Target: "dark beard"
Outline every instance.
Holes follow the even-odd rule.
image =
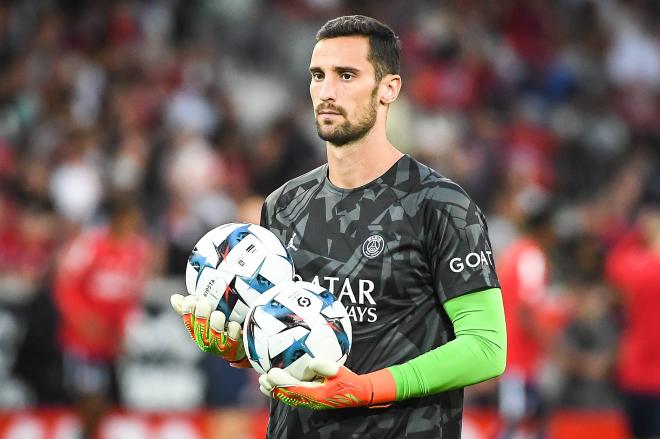
[[[336,146],[343,146],[347,144],[355,142],[363,138],[373,127],[376,121],[377,115],[375,97],[377,88],[374,88],[371,95],[371,101],[367,110],[359,119],[355,125],[347,120],[332,131],[327,133],[323,133],[318,118],[315,118],[316,122],[317,133],[322,140],[327,141]]]

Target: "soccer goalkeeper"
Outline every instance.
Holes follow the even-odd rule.
[[[278,235],[290,250],[299,276],[306,281],[318,280],[345,304],[353,321],[353,345],[345,366],[316,361],[311,364],[321,378],[321,382],[300,382],[281,369],[274,369],[260,378],[262,391],[273,398],[268,431],[269,439],[331,438],[460,438],[464,387],[500,375],[505,368],[506,340],[503,306],[485,221],[479,209],[458,185],[399,151],[386,138],[386,113],[400,92],[399,39],[388,26],[366,16],[344,16],[329,21],[319,30],[310,65],[310,90],[319,137],[326,141],[327,164],[288,182],[268,197],[262,209],[261,224]],[[223,318],[215,312],[209,322],[210,308],[175,294],[172,306],[182,314],[193,337],[204,350],[218,353],[237,366],[245,365],[245,352],[240,344],[239,329],[233,324],[225,328]]]

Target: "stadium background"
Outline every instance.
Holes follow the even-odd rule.
[[[389,23],[403,40],[403,92],[390,114],[389,130],[392,143],[460,183],[487,213],[496,257],[506,251],[540,207],[552,205],[552,223],[556,236],[550,254],[550,281],[541,307],[554,317],[547,322],[551,332],[538,382],[550,414],[550,437],[626,437],[613,370],[622,318],[616,292],[603,276],[603,261],[643,203],[660,201],[660,3],[653,0],[359,1],[336,0],[50,1],[24,0],[0,4],[0,438],[67,437],[77,424],[61,388],[61,368],[55,334],[58,321],[51,297],[52,270],[65,244],[80,232],[104,221],[104,200],[113,193],[132,193],[140,199],[145,220],[143,229],[154,248],[142,314],[133,321],[119,372],[123,402],[105,426],[105,437],[257,437],[263,424],[265,403],[255,387],[256,376],[237,375],[198,352],[168,304],[170,294],[184,289],[182,276],[188,251],[205,230],[236,219],[256,221],[262,197],[288,179],[324,162],[324,147],[315,134],[308,94],[308,64],[315,32],[330,17],[361,12]],[[467,390],[465,437],[495,437],[498,424],[494,381]],[[576,343],[567,327],[586,327],[588,341]],[[569,364],[594,359],[592,370],[577,372]]]

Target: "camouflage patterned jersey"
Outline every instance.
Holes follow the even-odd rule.
[[[483,214],[459,186],[405,154],[384,175],[362,187],[348,190],[338,188],[328,180],[326,164],[287,183],[268,197],[262,210],[261,224],[275,233],[287,247],[295,262],[297,276],[304,280],[320,284],[335,294],[347,308],[353,322],[353,343],[346,366],[358,373],[364,373],[403,363],[454,339],[452,324],[442,306],[445,301],[467,293],[499,286],[493,266],[491,249]],[[451,439],[460,437],[463,397],[462,388],[425,397],[396,402],[386,409],[363,408],[316,411],[291,407],[272,400],[268,435],[269,439],[436,438]]]

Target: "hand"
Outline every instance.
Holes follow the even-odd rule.
[[[309,368],[321,379],[309,382],[296,379],[283,369],[274,368],[259,378],[260,389],[265,395],[281,401],[291,406],[317,410],[364,406],[377,407],[386,407],[396,399],[396,389],[394,379],[391,373],[386,369],[362,375],[357,374],[345,367],[334,362],[317,358],[310,361]]]
[[[210,304],[204,299],[191,295],[185,297],[179,294],[174,294],[171,298],[171,305],[178,314],[182,316],[184,324],[192,338],[202,351],[220,356],[235,367],[250,367],[242,342],[240,323],[228,321],[225,329],[225,315],[220,311],[212,310]]]

